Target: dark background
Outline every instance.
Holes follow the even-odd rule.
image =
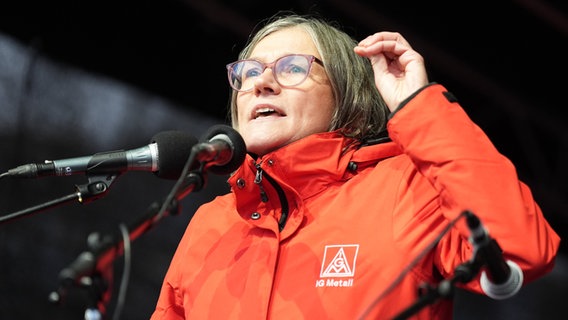
[[[568,234],[568,194],[567,190],[568,128],[563,97],[567,87],[568,57],[568,12],[564,1],[513,0],[509,1],[270,1],[196,1],[184,0],[108,1],[44,1],[25,0],[0,3],[0,173],[24,163],[86,155],[103,151],[144,146],[156,132],[173,129],[186,130],[197,137],[213,124],[226,123],[226,107],[229,94],[224,64],[234,61],[256,23],[280,10],[294,10],[299,13],[318,13],[341,24],[357,40],[379,30],[400,31],[425,58],[431,81],[442,83],[458,97],[471,118],[485,130],[497,147],[517,165],[519,176],[529,184],[546,217],[562,237]],[[132,224],[151,203],[165,197],[173,182],[156,178],[151,174],[128,173],[121,177],[104,198],[87,204],[68,204],[0,225],[0,319],[78,319],[89,299],[82,288],[71,288],[65,304],[56,307],[47,303],[47,294],[58,287],[58,273],[84,250],[88,233],[115,234],[120,223]],[[183,199],[181,215],[167,218],[132,244],[131,276],[122,319],[147,319],[154,307],[163,275],[176,245],[197,205],[225,191],[224,177],[210,176],[206,188]],[[466,295],[459,303],[459,319],[494,316],[498,319],[564,318],[566,308],[560,297],[568,295],[565,258],[565,245],[554,273],[535,284],[511,301],[497,302]],[[1,181],[0,215],[9,214],[71,193],[75,185],[86,183],[83,176]],[[122,256],[115,261],[115,283],[109,309],[115,310],[118,283],[125,267]]]

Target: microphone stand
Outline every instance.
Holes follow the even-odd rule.
[[[458,283],[467,283],[473,280],[480,270],[483,265],[477,256],[456,267],[453,277],[441,281],[438,286],[433,286],[426,284],[419,289],[419,297],[417,301],[397,315],[393,320],[400,320],[407,319],[415,314],[428,305],[434,304],[439,299],[444,299],[451,298],[455,291],[455,285]]]
[[[112,264],[116,258],[124,253],[124,239],[119,235],[107,235],[102,237],[97,233],[92,233],[88,238],[88,249],[80,254],[69,266],[61,270],[59,274],[60,287],[49,295],[49,301],[56,304],[60,304],[66,295],[69,286],[76,284],[87,289],[89,294],[89,300],[85,314],[85,320],[92,320],[101,319],[106,310],[106,304],[110,300],[112,277]],[[196,170],[188,174],[180,190],[169,204],[164,213],[159,215],[163,202],[154,202],[147,209],[145,214],[127,228],[130,241],[134,240],[152,228],[164,215],[178,215],[181,211],[178,204],[181,199],[191,192],[201,190],[205,182],[205,178],[202,171]]]
[[[112,173],[108,175],[91,175],[87,174],[88,180],[88,184],[76,185],[76,192],[29,208],[0,217],[0,225],[2,224],[23,216],[37,213],[51,209],[76,200],[82,203],[88,203],[98,199],[106,195],[111,185],[121,173]]]

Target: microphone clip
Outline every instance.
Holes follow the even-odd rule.
[[[103,197],[107,194],[110,187],[113,182],[120,176],[120,172],[103,175],[99,174],[91,175],[87,173],[88,183],[79,185],[75,185],[79,202],[84,204],[92,202],[99,199]]]

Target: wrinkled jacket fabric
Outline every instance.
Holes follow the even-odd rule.
[[[503,250],[505,257],[523,268],[525,284],[551,270],[560,240],[546,221],[526,185],[519,181],[513,164],[496,150],[485,134],[471,121],[453,97],[441,85],[431,84],[408,99],[389,119],[387,129],[391,140],[363,147],[335,132],[311,135],[257,159],[247,156],[243,164],[229,179],[231,192],[203,205],[193,216],[174,256],[164,281],[153,319],[390,319],[417,301],[418,288],[425,283],[436,285],[443,278],[451,277],[456,267],[472,258],[473,248],[469,240],[470,232],[461,214],[466,208],[477,215]],[[443,299],[422,309],[413,319],[452,319],[452,303]],[[472,291],[482,293],[477,277],[463,286]],[[427,249],[454,219],[455,224],[432,249]]]

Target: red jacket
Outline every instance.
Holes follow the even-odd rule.
[[[487,137],[467,116],[441,85],[434,84],[423,89],[394,114],[388,123],[388,132],[392,141],[361,147],[335,132],[312,135],[255,160],[248,155],[243,164],[229,179],[232,192],[203,205],[194,215],[179,245],[166,275],[153,319],[356,319],[365,314],[371,319],[388,319],[397,315],[416,301],[419,286],[424,283],[437,284],[442,277],[450,277],[456,267],[473,257],[469,229],[462,218],[396,285],[392,284],[411,262],[426,249],[451,221],[467,208],[477,215],[504,251],[505,257],[523,268],[525,284],[551,270],[560,240],[545,220],[528,187],[519,181],[513,164],[497,151]],[[452,319],[452,308],[450,300],[441,300],[422,310],[414,319]],[[466,285],[468,289],[481,293],[479,282],[477,278]]]

